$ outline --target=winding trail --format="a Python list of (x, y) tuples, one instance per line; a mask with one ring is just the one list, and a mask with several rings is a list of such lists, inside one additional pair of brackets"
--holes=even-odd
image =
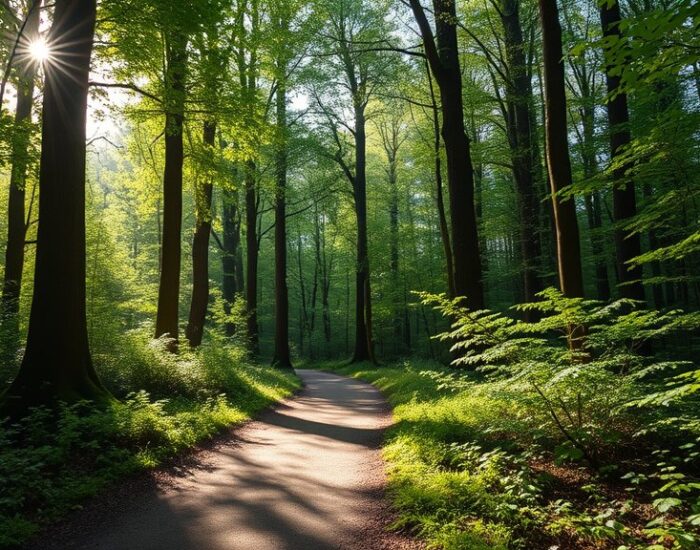
[(379, 450), (383, 430), (391, 423), (390, 409), (380, 393), (369, 384), (336, 375), (310, 370), (297, 370), (305, 385), (300, 393), (227, 436), (212, 449), (199, 453), (195, 464), (179, 470), (161, 472), (153, 483), (138, 483), (115, 494), (95, 510), (80, 512), (57, 532), (50, 535), (33, 548), (66, 548), (100, 550), (278, 550), (377, 549), (417, 548), (418, 544), (399, 534), (387, 533), (386, 526), (392, 519), (384, 494), (385, 477)]

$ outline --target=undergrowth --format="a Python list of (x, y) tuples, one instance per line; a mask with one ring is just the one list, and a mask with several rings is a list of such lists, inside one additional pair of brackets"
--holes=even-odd
[(111, 353), (95, 357), (99, 373), (109, 388), (121, 400), (106, 410), (93, 410), (86, 402), (62, 407), (58, 413), (39, 407), (17, 424), (0, 423), (0, 547), (12, 547), (32, 537), (41, 526), (78, 507), (85, 498), (94, 495), (108, 484), (136, 471), (155, 467), (227, 427), (244, 421), (263, 408), (291, 394), (300, 385), (293, 375), (270, 368), (248, 365), (239, 348), (215, 342), (195, 352), (184, 350), (176, 356), (165, 351), (166, 341), (150, 341), (142, 331), (134, 331), (119, 339), (120, 354)]
[[(674, 312), (648, 312), (623, 303), (608, 305), (564, 298), (555, 291), (547, 291), (537, 306), (539, 321), (527, 323), (490, 311), (471, 312), (442, 296), (422, 296), (453, 320), (451, 331), (437, 338), (455, 343), (457, 369), (415, 359), (388, 366), (362, 365), (320, 365), (371, 382), (384, 392), (394, 409), (395, 425), (389, 430), (384, 449), (392, 498), (399, 515), (394, 527), (409, 529), (425, 539), (431, 547), (449, 549), (690, 549), (699, 547), (700, 503), (700, 443), (697, 366), (691, 361), (673, 359), (658, 342), (678, 331), (689, 336), (697, 326), (698, 316)], [(650, 353), (648, 342), (654, 342), (656, 353)], [(572, 346), (572, 335), (582, 341)]]

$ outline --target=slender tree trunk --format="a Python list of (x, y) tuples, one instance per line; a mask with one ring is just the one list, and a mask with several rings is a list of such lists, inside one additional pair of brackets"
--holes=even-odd
[(355, 209), (357, 224), (357, 233), (356, 252), (357, 256), (356, 291), (355, 347), (352, 362), (374, 361), (371, 327), (371, 303), (367, 227), (366, 170), (366, 128), (364, 106), (356, 105), (355, 110), (355, 124), (356, 170), (354, 182), (354, 191)]
[(276, 93), (277, 126), (279, 142), (275, 153), (276, 173), (275, 216), (275, 346), (272, 364), (280, 368), (292, 368), (291, 356), (289, 346), (289, 305), (287, 281), (287, 245), (286, 214), (287, 160), (287, 122), (286, 89), (284, 79), (286, 71), (286, 65), (280, 71), (282, 76), (278, 81), (278, 85)]
[(448, 223), (445, 210), (443, 191), (441, 150), (441, 142), (439, 118), (439, 111), (434, 91), (432, 77), (430, 69), (426, 67), (429, 85), (432, 107), (434, 138), (434, 169), (436, 188), (436, 201), (441, 239), (443, 247), (446, 265), (447, 279), (449, 295), (452, 297), (456, 296), (454, 280), (454, 270), (452, 249)]
[[(596, 286), (596, 293), (599, 300), (606, 301), (610, 300), (610, 290), (606, 258), (604, 236), (600, 233), (602, 229), (601, 199), (599, 191), (595, 191), (585, 197), (585, 205), (589, 229), (590, 242), (594, 263)], [(584, 178), (588, 180), (594, 177), (598, 171), (594, 138), (594, 99), (589, 88), (587, 79), (585, 75), (580, 81), (579, 85), (584, 106), (581, 110), (582, 126), (582, 133), (581, 154), (583, 162)]]
[(420, 0), (410, 0), (410, 4), (422, 35), (427, 58), (440, 90), (442, 113), (442, 137), (446, 150), (454, 276), (455, 295), (466, 297), (467, 305), (472, 309), (482, 309), (484, 305), (480, 254), (474, 202), (474, 175), (471, 158), (470, 144), (465, 130), (462, 94), (462, 77), (459, 63), (456, 24), (456, 9), (454, 0), (433, 0), (436, 32), (434, 37)]
[(252, 354), (256, 356), (259, 352), (259, 345), (257, 311), (257, 278), (259, 253), (257, 231), (257, 222), (258, 214), (256, 184), (256, 166), (253, 160), (246, 162), (245, 182), (246, 228), (246, 292), (247, 336)]
[(63, 46), (53, 54), (57, 59), (46, 68), (42, 125), (42, 147), (40, 171), (39, 221), (33, 298), (26, 349), (19, 373), (3, 397), (3, 408), (10, 413), (21, 414), (29, 405), (53, 404), (58, 400), (73, 402), (85, 399), (104, 402), (112, 399), (100, 382), (93, 367), (88, 341), (86, 311), (85, 170), (85, 132), (89, 73), (96, 15), (96, 2), (92, 0), (56, 0), (51, 37)]
[(187, 38), (176, 34), (171, 39), (167, 46), (166, 97), (165, 159), (163, 183), (162, 263), (159, 288), (155, 335), (156, 339), (165, 335), (172, 339), (171, 351), (175, 351), (177, 347), (179, 316), (179, 300), (181, 256), (182, 205), (183, 165), (184, 156), (183, 143), (183, 129), (185, 90), (185, 75), (187, 59)]
[[(6, 316), (5, 322), (10, 321), (13, 326), (12, 331), (18, 337), (18, 325), (16, 317), (18, 313), (23, 271), (26, 230), (25, 211), (25, 188), (28, 158), (27, 159), (34, 89), (37, 66), (36, 60), (22, 59), (18, 67), (17, 100), (15, 118), (15, 131), (11, 153), (12, 163), (8, 207), (8, 231), (5, 255), (5, 271), (0, 309), (0, 319)], [(30, 5), (24, 32), (23, 44), (28, 44), (37, 38), (39, 29), (41, 0), (34, 0)]]
[(525, 57), (525, 46), (519, 14), (519, 0), (502, 0), (500, 15), (504, 31), (504, 40), (509, 79), (506, 83), (506, 100), (509, 106), (507, 123), (514, 177), (516, 185), (520, 228), (520, 248), (523, 264), (523, 292), (525, 301), (530, 302), (535, 301), (536, 295), (543, 288), (538, 275), (539, 267), (539, 259), (542, 253), (539, 234), (540, 200), (538, 196), (534, 177), (536, 170), (533, 163), (534, 157), (531, 141), (532, 135), (530, 107), (532, 103), (532, 88)]
[(393, 298), (393, 335), (397, 352), (402, 340), (402, 315), (399, 291), (399, 215), (397, 178), (397, 162), (395, 150), (389, 159), (389, 174), (390, 198), (389, 216), (390, 218), (390, 269)]
[[(225, 314), (230, 316), (237, 293), (242, 292), (244, 288), (241, 247), (240, 218), (240, 210), (238, 204), (237, 192), (226, 186), (222, 191), (222, 218), (223, 234), (222, 269), (223, 273), (222, 290)], [(234, 322), (227, 320), (225, 327), (226, 336), (232, 337), (235, 333), (236, 327)]]
[[(632, 267), (627, 263), (641, 254), (641, 241), (638, 233), (630, 233), (620, 226), (636, 215), (636, 197), (634, 184), (626, 174), (632, 166), (626, 164), (613, 169), (613, 216), (615, 224), (614, 236), (616, 252), (616, 263), (620, 287), (620, 293), (624, 297), (645, 302), (645, 294), (642, 282), (642, 266)], [(631, 140), (627, 95), (619, 92), (620, 84), (620, 76), (614, 73), (616, 68), (608, 65), (606, 69), (607, 90), (610, 97), (607, 104), (608, 117), (610, 129), (611, 162), (616, 162), (629, 144)], [(600, 13), (604, 38), (623, 40), (620, 28), (621, 16), (617, 0), (606, 1), (601, 4)]]
[[(209, 300), (209, 241), (211, 233), (211, 210), (213, 190), (213, 182), (208, 176), (201, 193), (197, 197), (196, 224), (192, 247), (193, 272), (192, 277), (193, 283), (190, 309), (186, 335), (191, 347), (195, 348), (201, 345)], [(215, 145), (216, 123), (212, 121), (206, 121), (203, 128), (203, 144), (211, 152)]]
[(572, 179), (567, 134), (567, 117), (564, 72), (562, 53), (561, 31), (556, 0), (539, 0), (539, 5), (542, 28), (546, 123), (546, 136), (547, 162), (553, 199), (553, 206), (556, 231), (558, 268), (561, 292), (568, 297), (582, 297), (584, 293), (578, 225), (574, 198), (563, 199), (557, 194), (571, 185)]

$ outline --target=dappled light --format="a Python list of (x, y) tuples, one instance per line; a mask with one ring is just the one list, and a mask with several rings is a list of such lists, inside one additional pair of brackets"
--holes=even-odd
[(700, 542), (700, 2), (685, 0), (5, 0), (0, 7), (0, 403), (0, 548), (399, 550), (691, 550)]

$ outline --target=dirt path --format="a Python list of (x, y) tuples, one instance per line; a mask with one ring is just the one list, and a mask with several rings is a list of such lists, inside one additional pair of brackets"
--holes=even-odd
[(111, 498), (79, 514), (33, 547), (45, 549), (52, 548), (142, 550), (152, 549), (223, 550), (293, 550), (418, 548), (415, 543), (400, 535), (386, 533), (386, 526), (392, 519), (383, 493), (384, 481), (383, 465), (378, 451), (382, 430), (391, 422), (388, 406), (378, 391), (368, 384), (331, 374), (308, 370), (298, 370), (306, 386), (298, 395), (233, 433), (214, 448), (197, 456), (196, 465), (188, 465), (184, 474), (177, 471), (161, 472), (154, 481), (124, 488)]

